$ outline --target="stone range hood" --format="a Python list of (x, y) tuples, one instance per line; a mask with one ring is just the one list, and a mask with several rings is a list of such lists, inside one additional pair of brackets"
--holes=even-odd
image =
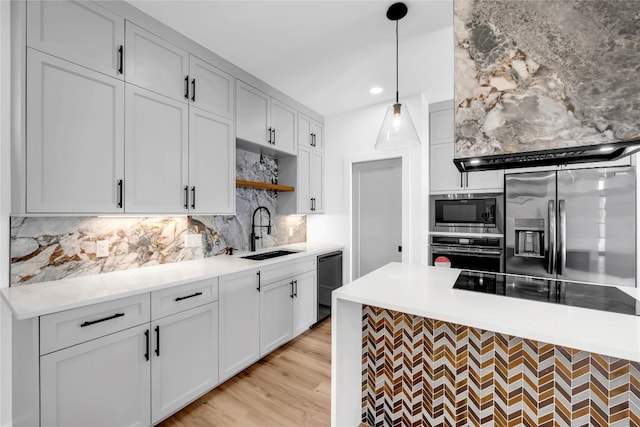
[(454, 0), (455, 75), (455, 164), (460, 171), (484, 170), (613, 160), (631, 154), (640, 148), (640, 1), (585, 1), (572, 0), (528, 1), (498, 0)]

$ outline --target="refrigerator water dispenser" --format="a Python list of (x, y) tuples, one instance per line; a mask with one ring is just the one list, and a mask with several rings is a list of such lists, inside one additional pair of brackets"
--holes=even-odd
[(515, 243), (514, 254), (515, 256), (531, 258), (544, 258), (544, 238), (545, 220), (541, 218), (530, 219), (516, 218), (515, 221)]

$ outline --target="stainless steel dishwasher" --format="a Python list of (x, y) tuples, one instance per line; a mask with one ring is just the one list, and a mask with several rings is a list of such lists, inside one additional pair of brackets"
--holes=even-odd
[(342, 257), (342, 251), (338, 251), (318, 256), (317, 266), (318, 278), (318, 297), (317, 324), (331, 315), (331, 292), (335, 289), (341, 287), (343, 283), (342, 278), (343, 274)]

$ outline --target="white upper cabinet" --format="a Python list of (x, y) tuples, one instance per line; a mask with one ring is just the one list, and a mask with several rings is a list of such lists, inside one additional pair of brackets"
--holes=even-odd
[(311, 213), (324, 213), (324, 153), (312, 152), (311, 155), (309, 173), (310, 175), (309, 180), (311, 203)]
[(234, 78), (229, 74), (192, 55), (189, 55), (190, 60), (189, 71), (189, 99), (192, 105), (209, 112), (231, 120), (234, 118), (234, 98), (233, 94), (234, 86)]
[(189, 64), (189, 56), (187, 52), (158, 37), (150, 32), (137, 26), (127, 20), (126, 26), (125, 78), (126, 82), (187, 103), (191, 83), (188, 76)]
[(124, 177), (124, 82), (32, 49), (28, 49), (27, 56), (27, 135), (26, 139), (27, 169), (27, 202), (26, 211), (30, 213), (111, 213), (122, 212), (122, 181)]
[(460, 173), (453, 162), (455, 137), (454, 132), (454, 114), (453, 101), (444, 101), (429, 105), (430, 151), (430, 193), (450, 193), (476, 191), (502, 191), (503, 185), (503, 170), (495, 170)]
[(274, 98), (271, 98), (271, 110), (270, 114), (271, 118), (271, 126), (273, 134), (272, 141), (273, 145), (279, 150), (289, 153), (296, 153), (296, 137), (295, 133), (296, 127), (296, 111), (290, 107)]
[(196, 213), (235, 214), (235, 141), (232, 121), (191, 106), (189, 113), (189, 212)]
[(91, 2), (85, 1), (27, 1), (27, 45), (34, 48), (119, 79), (123, 79), (123, 71), (124, 19)]
[(288, 154), (296, 154), (296, 114), (295, 110), (278, 100), (248, 85), (240, 80), (236, 80), (236, 137), (245, 141), (275, 149)]
[(298, 142), (299, 146), (319, 150), (324, 150), (324, 130), (323, 125), (316, 121), (301, 113), (298, 113)]
[(126, 213), (186, 213), (188, 205), (188, 105), (175, 100), (128, 84), (126, 90), (126, 104), (127, 118), (125, 126), (126, 156), (125, 181), (124, 185)]

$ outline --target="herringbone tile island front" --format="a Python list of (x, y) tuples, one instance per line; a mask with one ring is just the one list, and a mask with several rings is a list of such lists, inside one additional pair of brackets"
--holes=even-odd
[(436, 320), (363, 305), (362, 364), (362, 422), (374, 426), (640, 426), (640, 363)]

